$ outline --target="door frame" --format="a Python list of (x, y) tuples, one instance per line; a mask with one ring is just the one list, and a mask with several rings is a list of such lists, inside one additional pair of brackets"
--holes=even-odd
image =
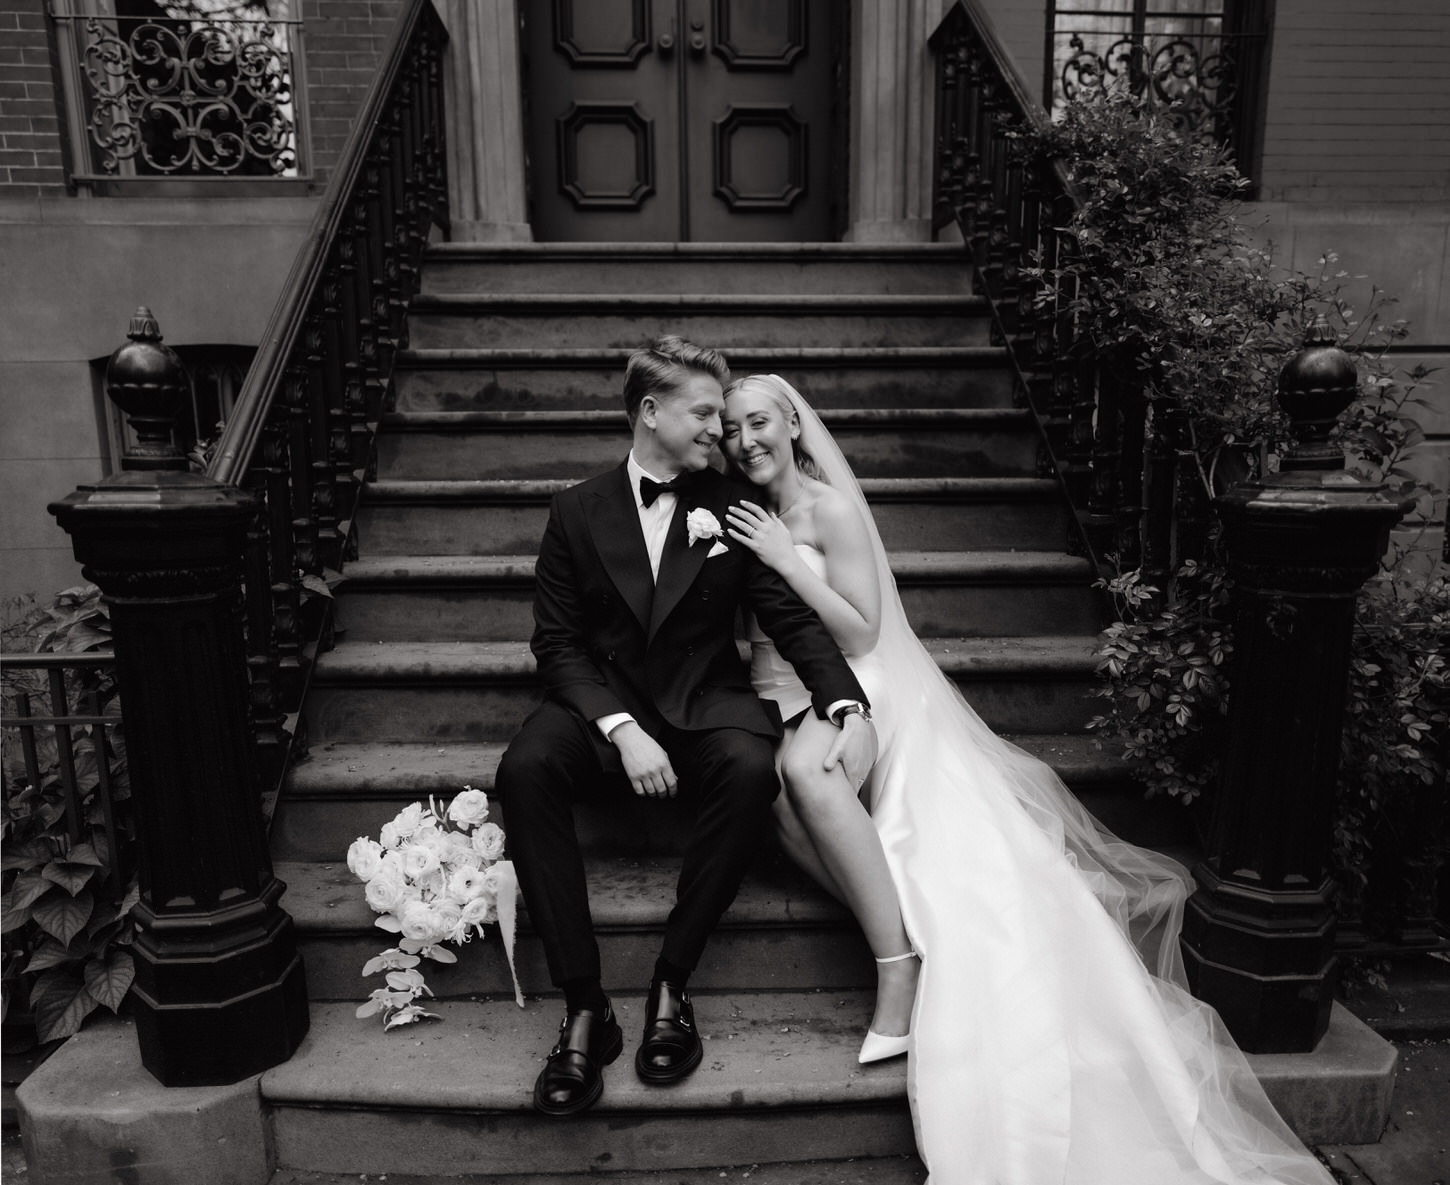
[[(931, 240), (932, 74), (927, 40), (950, 0), (850, 0), (849, 97), (846, 113), (848, 211), (843, 242), (922, 242)], [(531, 242), (527, 211), (523, 82), (520, 67), (518, 0), (433, 0), (451, 36), (445, 59), (451, 218), (455, 241)]]

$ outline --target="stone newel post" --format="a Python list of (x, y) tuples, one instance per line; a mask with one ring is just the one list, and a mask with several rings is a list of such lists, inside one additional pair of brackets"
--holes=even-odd
[(1295, 441), (1278, 474), (1238, 486), (1214, 503), (1224, 527), (1228, 567), (1236, 583), (1235, 654), (1227, 742), (1206, 857), (1193, 872), (1199, 887), (1187, 905), (1182, 944), (1194, 993), (1217, 1008), (1237, 1042), (1249, 1052), (1299, 1052), (1312, 1050), (1327, 1029), (1335, 984), (1333, 888), (1328, 866), (1355, 597), (1375, 572), (1390, 531), (1409, 506), (1386, 498), (1383, 486), (1368, 484), (1345, 472), (1344, 455), (1327, 437), (1357, 391), (1356, 367), (1321, 316), (1306, 331), (1304, 348), (1281, 372), (1279, 402), (1290, 418)]
[(187, 471), (187, 462), (171, 442), (171, 426), (189, 384), (178, 357), (164, 346), (150, 311), (142, 307), (132, 319), (128, 342), (112, 355), (106, 374), (108, 394), (127, 413), (139, 442), (127, 449), (122, 472), (81, 488), (49, 508), (72, 538), (74, 553), (110, 607), (139, 843), (140, 890), (133, 1007), (143, 1063), (165, 1086), (228, 1084), (289, 1058), (309, 1026), (305, 982), (290, 918), (278, 905), (284, 886), (273, 875), (266, 848), (254, 752), (249, 734), (240, 588), (245, 532), (257, 509), (252, 495)]

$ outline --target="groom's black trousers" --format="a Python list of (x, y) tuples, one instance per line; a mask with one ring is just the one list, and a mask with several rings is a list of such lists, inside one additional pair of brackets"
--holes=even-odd
[[(529, 717), (501, 759), (495, 788), (503, 803), (508, 844), (532, 923), (544, 942), (552, 982), (601, 977), (600, 955), (593, 931), (583, 865), (571, 808), (574, 800), (616, 800), (634, 795), (613, 747), (600, 744), (590, 732), (597, 727), (548, 700)], [(771, 805), (779, 789), (772, 739), (739, 729), (671, 730), (657, 739), (668, 754), (678, 779), (678, 795), (695, 806), (695, 819), (678, 880), (675, 906), (668, 917), (661, 956), (673, 964), (693, 971), (716, 924), (735, 896), (751, 861), (770, 831)]]

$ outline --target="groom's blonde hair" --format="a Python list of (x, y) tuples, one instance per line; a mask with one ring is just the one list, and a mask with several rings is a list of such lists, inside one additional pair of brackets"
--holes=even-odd
[(682, 386), (691, 372), (705, 374), (716, 379), (723, 387), (729, 382), (730, 372), (724, 357), (716, 350), (687, 342), (676, 336), (666, 336), (656, 341), (651, 347), (633, 352), (628, 359), (623, 392), (626, 411), (631, 428), (635, 423), (642, 400), (647, 396), (672, 394)]

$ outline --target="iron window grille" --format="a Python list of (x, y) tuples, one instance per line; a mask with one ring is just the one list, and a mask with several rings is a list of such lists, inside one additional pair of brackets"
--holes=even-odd
[(175, 182), (299, 179), (307, 176), (300, 19), (294, 15), (300, 0), (71, 0), (72, 8), (50, 8), (67, 125), (70, 181), (105, 189), (105, 183)]
[(1183, 130), (1228, 147), (1240, 172), (1252, 180), (1258, 174), (1269, 41), (1269, 0), (1048, 0), (1045, 103), (1053, 112), (1078, 95), (1122, 84), (1151, 105), (1170, 112)]

